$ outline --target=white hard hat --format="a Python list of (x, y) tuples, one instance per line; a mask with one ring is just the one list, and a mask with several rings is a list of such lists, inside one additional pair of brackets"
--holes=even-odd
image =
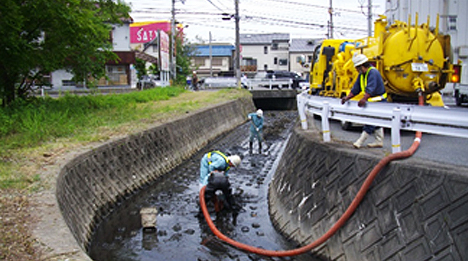
[(228, 156), (229, 162), (230, 162), (235, 166), (233, 167), (238, 167), (241, 163), (241, 158), (237, 155), (231, 155), (233, 156)]
[(364, 54), (358, 54), (354, 56), (353, 56), (352, 60), (353, 62), (355, 67), (359, 66), (363, 64), (368, 61), (367, 55), (366, 57)]
[(256, 113), (258, 117), (263, 117), (263, 111), (260, 109), (258, 109)]

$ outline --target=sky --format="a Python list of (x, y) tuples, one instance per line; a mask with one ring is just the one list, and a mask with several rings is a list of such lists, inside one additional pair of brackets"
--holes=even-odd
[[(291, 38), (326, 38), (328, 33), (330, 16), (328, 11), (331, 3), (333, 8), (333, 38), (340, 39), (358, 39), (368, 35), (367, 7), (370, 0), (238, 0), (240, 21), (239, 26), (241, 34), (289, 33)], [(175, 0), (176, 20), (185, 26), (184, 31), (186, 38), (193, 43), (203, 42), (208, 43), (211, 35), (211, 42), (235, 43), (235, 19), (223, 20), (223, 14), (235, 15), (235, 0)], [(132, 7), (131, 15), (135, 22), (171, 20), (172, 0), (123, 0)], [(373, 20), (385, 12), (385, 0), (372, 0)]]

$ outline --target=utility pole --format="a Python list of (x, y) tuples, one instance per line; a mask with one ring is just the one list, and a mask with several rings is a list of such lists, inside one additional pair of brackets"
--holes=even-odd
[(372, 0), (368, 0), (368, 36), (371, 37), (372, 35), (372, 21), (373, 23), (372, 18)]
[(239, 0), (235, 0), (235, 42), (236, 40), (235, 47), (236, 51), (235, 49), (236, 54), (235, 59), (235, 69), (237, 84), (237, 88), (240, 89), (241, 87), (240, 68), (240, 50), (239, 21), (240, 20), (239, 13)]
[(330, 4), (329, 11), (330, 18), (329, 27), (329, 39), (333, 39), (333, 13), (332, 0), (330, 0), (329, 3)]
[(176, 46), (175, 39), (175, 0), (172, 0), (172, 9), (171, 32), (171, 43), (170, 57), (171, 55), (170, 62), (170, 74), (173, 81), (176, 79), (176, 63), (175, 50)]
[(209, 52), (210, 68), (210, 77), (213, 77), (212, 68), (212, 39), (211, 30), (209, 33)]

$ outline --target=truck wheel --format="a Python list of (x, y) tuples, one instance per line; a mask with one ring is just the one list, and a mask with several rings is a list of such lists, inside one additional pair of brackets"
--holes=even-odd
[(462, 105), (463, 97), (463, 96), (459, 94), (455, 96), (455, 100), (456, 106), (460, 106)]

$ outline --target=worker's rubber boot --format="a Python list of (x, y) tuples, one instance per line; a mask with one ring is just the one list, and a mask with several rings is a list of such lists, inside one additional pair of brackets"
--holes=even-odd
[(252, 154), (253, 142), (249, 142), (249, 154)]
[(383, 146), (384, 133), (383, 128), (379, 128), (374, 131), (375, 141), (373, 143), (369, 143), (368, 146), (368, 147), (373, 148), (382, 148)]
[(353, 144), (354, 147), (359, 149), (360, 148), (361, 148), (363, 144), (369, 136), (370, 135), (366, 132), (364, 130), (361, 134), (360, 138), (354, 143)]
[(262, 144), (263, 143), (259, 142), (259, 154), (262, 154)]

